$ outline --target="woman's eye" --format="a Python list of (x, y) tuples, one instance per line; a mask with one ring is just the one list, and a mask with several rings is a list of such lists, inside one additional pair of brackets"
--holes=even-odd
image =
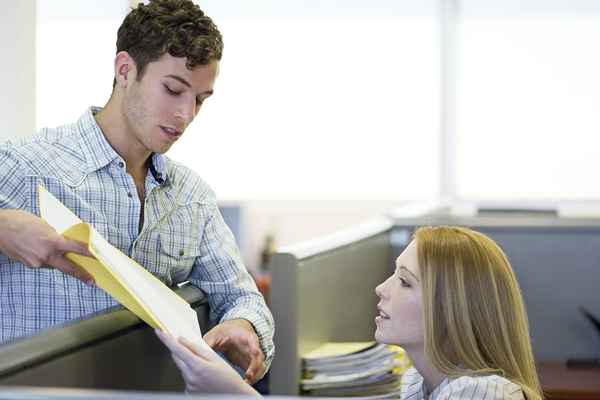
[(410, 285), (407, 280), (401, 277), (399, 277), (399, 278), (401, 285), (401, 286), (406, 287), (410, 287)]

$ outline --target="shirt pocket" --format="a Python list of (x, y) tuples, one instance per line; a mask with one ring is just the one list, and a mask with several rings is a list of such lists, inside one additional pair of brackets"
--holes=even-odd
[(159, 231), (160, 263), (168, 269), (167, 274), (171, 279), (171, 283), (179, 283), (185, 280), (189, 274), (196, 260), (201, 255), (201, 243), (204, 222), (206, 218), (203, 214), (201, 205), (197, 203), (183, 205), (178, 205), (168, 218), (160, 224)]
[(84, 223), (91, 225), (94, 229), (110, 242), (113, 243), (119, 238), (115, 228), (111, 224), (104, 213), (92, 199), (88, 198), (90, 191), (81, 185), (78, 186), (70, 182), (64, 182), (55, 177), (37, 176), (27, 176), (25, 180), (25, 187), (27, 191), (27, 196), (30, 200), (30, 206), (25, 209), (36, 215), (41, 216), (39, 202), (38, 185), (41, 185), (65, 207)]

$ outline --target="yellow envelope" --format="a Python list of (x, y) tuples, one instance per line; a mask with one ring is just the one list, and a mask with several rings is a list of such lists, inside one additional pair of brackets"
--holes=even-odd
[(71, 253), (66, 254), (67, 258), (93, 276), (97, 286), (103, 289), (117, 301), (135, 314), (149, 325), (169, 333), (175, 337), (185, 337), (209, 348), (203, 340), (196, 313), (188, 303), (135, 261), (110, 244), (90, 225), (82, 221), (40, 184), (38, 190), (41, 217), (66, 238), (84, 243), (94, 258)]

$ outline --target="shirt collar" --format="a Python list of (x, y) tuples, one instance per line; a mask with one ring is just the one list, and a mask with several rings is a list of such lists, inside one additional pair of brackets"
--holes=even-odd
[(166, 166), (165, 157), (161, 154), (157, 153), (153, 153), (149, 161), (149, 165), (150, 171), (155, 181), (160, 185), (165, 182), (167, 182), (168, 177), (166, 171)]
[(85, 113), (81, 116), (77, 122), (77, 127), (81, 135), (81, 147), (86, 159), (86, 163), (90, 172), (98, 170), (104, 167), (115, 160), (121, 158), (111, 146), (106, 139), (97, 122), (94, 116), (102, 108), (92, 106), (87, 109)]
[[(82, 150), (86, 159), (86, 163), (90, 172), (96, 171), (106, 166), (115, 160), (124, 161), (107, 141), (94, 116), (103, 109), (100, 107), (90, 106), (77, 122), (77, 126), (81, 135), (81, 144)], [(167, 182), (166, 164), (165, 157), (161, 154), (154, 152), (149, 161), (153, 168), (152, 175), (157, 183)]]

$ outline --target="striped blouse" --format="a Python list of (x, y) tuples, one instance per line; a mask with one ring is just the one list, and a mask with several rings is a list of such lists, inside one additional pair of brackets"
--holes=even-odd
[(477, 399), (494, 400), (524, 400), (524, 396), (520, 386), (498, 375), (476, 376), (463, 376), (452, 379), (446, 378), (442, 382), (429, 396), (425, 396), (425, 389), (423, 383), (423, 377), (413, 368), (409, 368), (402, 377), (401, 394), (401, 400), (473, 400)]

